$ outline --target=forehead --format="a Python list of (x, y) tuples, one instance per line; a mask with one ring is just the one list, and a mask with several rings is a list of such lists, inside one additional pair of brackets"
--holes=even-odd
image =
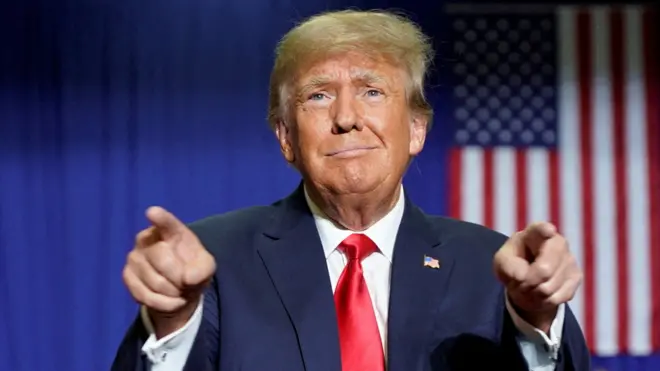
[(301, 87), (305, 85), (327, 83), (342, 81), (353, 81), (357, 80), (376, 83), (379, 82), (391, 85), (396, 85), (403, 82), (403, 70), (394, 64), (383, 58), (377, 58), (355, 53), (347, 53), (318, 59), (304, 67), (300, 70), (295, 81), (296, 87)]

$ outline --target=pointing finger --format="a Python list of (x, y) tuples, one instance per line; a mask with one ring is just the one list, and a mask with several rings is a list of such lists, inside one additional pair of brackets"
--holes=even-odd
[(553, 224), (545, 222), (538, 222), (530, 225), (521, 233), (521, 237), (522, 241), (527, 248), (529, 248), (533, 255), (537, 255), (540, 248), (543, 243), (557, 234), (556, 228)]
[(154, 206), (147, 209), (146, 214), (147, 218), (158, 231), (165, 240), (174, 238), (176, 236), (185, 228), (185, 225), (172, 214), (166, 210), (160, 207)]

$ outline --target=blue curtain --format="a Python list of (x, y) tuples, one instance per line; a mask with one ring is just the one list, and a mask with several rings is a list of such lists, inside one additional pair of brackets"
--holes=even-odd
[[(299, 19), (322, 10), (348, 7), (404, 8), (435, 38), (438, 51), (446, 47), (441, 1), (417, 1), (170, 0), (166, 1), (96, 0), (41, 1), (24, 0), (0, 6), (0, 371), (68, 370), (79, 371), (108, 369), (124, 331), (135, 316), (136, 308), (121, 281), (121, 271), (136, 232), (146, 225), (142, 212), (150, 205), (162, 205), (186, 221), (250, 205), (269, 203), (291, 192), (299, 177), (281, 160), (274, 137), (265, 124), (268, 77), (272, 62), (272, 50), (278, 38)], [(438, 57), (430, 97), (438, 112), (435, 126), (423, 155), (416, 161), (405, 180), (409, 195), (431, 213), (443, 213), (447, 206), (445, 169), (449, 111), (443, 110), (450, 89), (442, 84), (442, 69), (452, 62)], [(607, 370), (660, 370), (659, 360), (622, 358), (597, 359)]]

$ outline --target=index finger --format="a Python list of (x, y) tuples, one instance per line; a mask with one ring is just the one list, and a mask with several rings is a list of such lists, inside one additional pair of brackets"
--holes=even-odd
[(163, 208), (154, 206), (146, 210), (146, 217), (158, 231), (163, 239), (167, 240), (172, 238), (179, 234), (185, 228), (184, 224), (171, 213)]
[(521, 234), (521, 237), (525, 246), (530, 249), (532, 253), (536, 256), (538, 253), (540, 248), (546, 240), (550, 239), (556, 235), (557, 231), (556, 227), (553, 224), (545, 222), (538, 222), (530, 224)]

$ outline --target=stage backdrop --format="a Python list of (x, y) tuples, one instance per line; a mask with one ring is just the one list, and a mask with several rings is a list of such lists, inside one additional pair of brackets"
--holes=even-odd
[(137, 311), (121, 281), (121, 270), (136, 232), (146, 226), (143, 212), (149, 205), (162, 205), (187, 221), (249, 205), (270, 203), (288, 194), (300, 179), (280, 158), (277, 145), (265, 122), (268, 78), (275, 41), (298, 20), (320, 11), (347, 7), (404, 9), (433, 37), (437, 53), (428, 95), (438, 113), (424, 152), (413, 164), (406, 179), (407, 193), (428, 212), (461, 216), (509, 233), (535, 216), (553, 220), (577, 237), (578, 254), (586, 271), (585, 286), (575, 304), (596, 357), (595, 365), (611, 371), (660, 370), (659, 356), (648, 356), (658, 348), (658, 231), (658, 110), (657, 79), (646, 42), (651, 36), (649, 16), (642, 10), (583, 12), (544, 7), (506, 15), (502, 9), (448, 8), (440, 1), (173, 0), (169, 1), (26, 0), (2, 5), (0, 9), (0, 371), (80, 371), (108, 369), (124, 332)]

